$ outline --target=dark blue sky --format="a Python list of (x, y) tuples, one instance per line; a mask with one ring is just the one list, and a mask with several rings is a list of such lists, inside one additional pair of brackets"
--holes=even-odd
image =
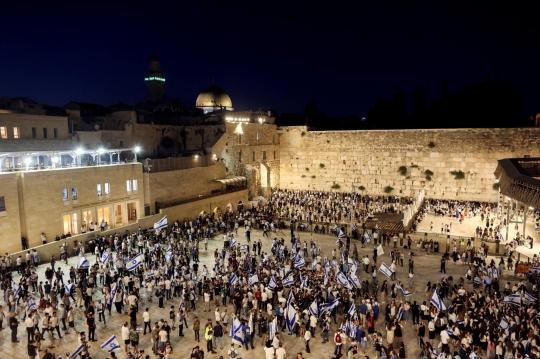
[(109, 105), (118, 102), (129, 104), (146, 100), (143, 76), (152, 52), (160, 57), (162, 70), (167, 75), (166, 90), (168, 97), (178, 97), (193, 106), (199, 92), (210, 84), (215, 73), (217, 84), (230, 94), (235, 108), (243, 110), (272, 108), (280, 112), (301, 112), (313, 96), (320, 109), (331, 116), (366, 115), (378, 95), (385, 97), (402, 91), (409, 100), (413, 91), (420, 86), (428, 89), (430, 99), (439, 95), (442, 79), (448, 79), (450, 93), (468, 84), (479, 82), (488, 76), (507, 79), (526, 96), (524, 112), (538, 111), (540, 71), (539, 23), (532, 8), (511, 8), (477, 2), (453, 2), (449, 5), (402, 1), (356, 1), (294, 2), (283, 5), (273, 2), (196, 1), (154, 2), (129, 2), (111, 1), (114, 5), (96, 3), (83, 5), (73, 2), (53, 6), (41, 3), (27, 3), (17, 8), (4, 4), (0, 24), (0, 96), (28, 96), (39, 102), (60, 106), (72, 100)]

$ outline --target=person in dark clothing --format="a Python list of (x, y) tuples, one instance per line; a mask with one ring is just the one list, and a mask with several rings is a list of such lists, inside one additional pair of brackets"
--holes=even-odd
[(11, 341), (14, 342), (19, 342), (17, 339), (17, 329), (19, 322), (17, 318), (15, 313), (11, 313), (11, 315), (9, 319), (9, 323), (11, 331)]
[(95, 338), (95, 331), (96, 327), (95, 320), (92, 314), (90, 313), (88, 313), (87, 318), (87, 324), (89, 331), (88, 341), (96, 341)]

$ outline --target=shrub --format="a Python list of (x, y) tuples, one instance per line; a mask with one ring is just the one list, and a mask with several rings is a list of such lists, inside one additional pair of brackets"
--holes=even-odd
[(321, 163), (319, 164), (320, 168), (325, 168), (325, 164)]
[(357, 188), (361, 191), (364, 191), (365, 189), (365, 187), (364, 186), (360, 186)]
[(307, 176), (305, 175), (300, 176), (303, 178), (304, 178)]
[(311, 178), (314, 179), (317, 177), (314, 175), (312, 175)]
[(428, 143), (428, 147), (430, 148), (434, 148), (435, 147), (435, 143), (431, 141), (431, 142)]
[(304, 169), (307, 171), (309, 171), (309, 168), (307, 167)]
[(301, 136), (305, 136), (306, 132), (305, 134), (305, 131), (302, 131), (301, 134)]
[(333, 189), (339, 189), (341, 188), (339, 184), (335, 183), (330, 187)]
[(398, 173), (399, 171), (401, 175), (404, 176), (407, 174), (407, 167), (405, 166), (400, 166), (398, 169)]
[(428, 169), (424, 171), (424, 174), (427, 176), (433, 176), (434, 173), (430, 170)]
[(387, 193), (391, 193), (394, 189), (394, 188), (390, 186), (386, 186), (384, 189), (384, 192)]
[(412, 164), (411, 167), (413, 168), (417, 168), (420, 167), (416, 164)]
[(498, 191), (500, 187), (500, 183), (494, 183), (492, 187), (494, 189), (492, 190)]
[(453, 175), (454, 175), (454, 179), (459, 180), (464, 179), (465, 177), (465, 173), (463, 171), (459, 170), (460, 171), (453, 171), (449, 172)]
[(432, 177), (428, 175), (424, 178), (428, 181), (431, 181), (432, 179)]

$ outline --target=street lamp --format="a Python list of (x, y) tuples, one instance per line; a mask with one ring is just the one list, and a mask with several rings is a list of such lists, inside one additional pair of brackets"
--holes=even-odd
[(28, 170), (31, 162), (32, 161), (30, 157), (26, 157), (24, 160), (24, 162), (26, 166), (26, 170)]
[(137, 162), (137, 153), (140, 152), (140, 148), (141, 150), (140, 146), (135, 146), (132, 150), (134, 154), (134, 161)]

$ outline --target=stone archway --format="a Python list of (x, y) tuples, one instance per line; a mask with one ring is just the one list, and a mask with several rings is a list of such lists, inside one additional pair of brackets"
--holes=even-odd
[(271, 178), (270, 173), (271, 175), (270, 167), (268, 164), (264, 163), (260, 163), (260, 182), (259, 195), (260, 195), (267, 198), (271, 195)]

